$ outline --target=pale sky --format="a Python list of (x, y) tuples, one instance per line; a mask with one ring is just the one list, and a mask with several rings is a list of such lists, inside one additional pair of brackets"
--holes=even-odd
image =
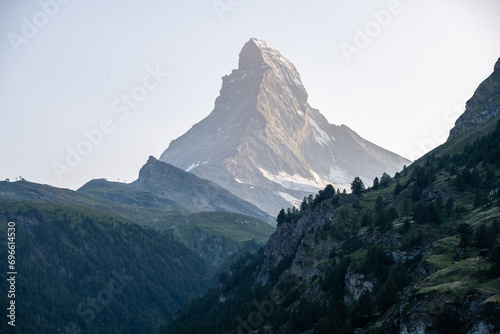
[(210, 113), (222, 84), (221, 78), (237, 66), (239, 53), (245, 42), (254, 37), (267, 41), (294, 63), (308, 92), (311, 106), (318, 109), (334, 124), (346, 124), (367, 140), (413, 160), (443, 142), (477, 86), (491, 73), (500, 53), (500, 0), (418, 0), (284, 1), (244, 0), (142, 1), (50, 0), (30, 1), (2, 0), (0, 4), (0, 179), (22, 177), (30, 181), (76, 189), (95, 177), (132, 182), (149, 155), (159, 157), (168, 144)]

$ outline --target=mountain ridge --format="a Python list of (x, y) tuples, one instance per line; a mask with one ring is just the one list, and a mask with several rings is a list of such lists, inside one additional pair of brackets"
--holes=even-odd
[(138, 179), (129, 184), (110, 182), (103, 180), (91, 180), (76, 191), (125, 204), (133, 204), (169, 210), (206, 212), (215, 211), (239, 213), (257, 218), (272, 225), (275, 223), (273, 218), (253, 205), (235, 196), (214, 183), (200, 178), (171, 165), (160, 161), (150, 155), (147, 162), (140, 170)]
[(480, 127), (491, 118), (496, 117), (500, 115), (500, 57), (495, 64), (493, 73), (481, 83), (475, 91), (473, 95), (466, 103), (466, 107), (465, 111), (456, 121), (455, 125), (450, 131), (448, 140), (454, 139), (464, 132), (472, 129), (476, 129)]
[(234, 212), (252, 216), (272, 224), (274, 223), (274, 219), (253, 205), (235, 196), (211, 181), (201, 179), (195, 175), (184, 171), (174, 166), (158, 160), (151, 155), (147, 162), (140, 170), (138, 179), (131, 183), (131, 187), (148, 191), (160, 195), (169, 200), (178, 203), (186, 208), (197, 211), (219, 211)]
[(115, 216), (144, 228), (162, 233), (168, 232), (173, 234), (175, 238), (196, 253), (201, 258), (210, 263), (210, 270), (216, 272), (230, 263), (234, 256), (247, 251), (255, 251), (259, 244), (265, 242), (274, 229), (269, 223), (253, 217), (238, 213), (223, 211), (209, 211), (205, 212), (191, 211), (159, 195), (131, 187), (127, 184), (97, 180), (88, 182), (86, 189), (79, 191), (58, 188), (25, 181), (10, 182), (0, 181), (0, 203), (3, 207), (7, 203), (15, 204), (24, 202), (35, 203), (40, 206), (61, 205), (67, 205)]

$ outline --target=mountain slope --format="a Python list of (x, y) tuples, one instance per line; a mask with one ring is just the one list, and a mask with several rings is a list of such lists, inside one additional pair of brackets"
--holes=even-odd
[(307, 101), (308, 95), (293, 64), (267, 43), (256, 39), (251, 39), (242, 49), (239, 59), (239, 67), (228, 76), (223, 77), (222, 89), (211, 114), (191, 128), (188, 132), (172, 142), (162, 155), (161, 160), (214, 182), (269, 213), (274, 215), (283, 207), (293, 204), (298, 205), (304, 196), (323, 188), (328, 182), (348, 188), (355, 175), (370, 180), (384, 172), (393, 173), (410, 162), (363, 139), (345, 125), (337, 126), (330, 124), (320, 112), (309, 105)]
[(448, 154), (438, 148), (399, 173), (385, 184), (362, 192), (361, 196), (337, 194), (329, 185), (314, 198), (303, 202), (300, 209), (280, 212), (276, 231), (262, 250), (233, 264), (228, 272), (220, 276), (219, 287), (184, 306), (160, 332), (177, 334), (201, 331), (205, 333), (426, 333), (495, 333), (500, 331), (500, 151), (500, 122), (492, 129), (471, 129), (447, 143), (452, 146), (464, 136), (477, 139), (468, 142), (459, 153)]
[(450, 134), (446, 142), (428, 154), (429, 155), (434, 154), (438, 156), (458, 154), (462, 152), (467, 145), (470, 145), (483, 136), (495, 131), (497, 123), (500, 118), (500, 57), (494, 67), (494, 72), (480, 84), (473, 95), (466, 103), (466, 109), (462, 115), (456, 120), (455, 125), (450, 131)]
[(469, 130), (476, 129), (480, 127), (491, 118), (496, 117), (500, 115), (500, 57), (494, 67), (493, 73), (479, 85), (471, 99), (468, 100), (466, 104), (466, 110), (457, 120), (454, 127), (450, 131), (449, 139), (453, 139), (457, 137), (461, 134)]
[(140, 169), (139, 178), (130, 185), (131, 187), (143, 190), (159, 195), (168, 200), (176, 203), (181, 207), (194, 211), (218, 211), (233, 212), (248, 215), (266, 221), (270, 223), (274, 223), (274, 219), (253, 205), (239, 198), (217, 185), (207, 180), (201, 179), (190, 173), (186, 172), (166, 163), (157, 160), (153, 157), (149, 157), (148, 162)]
[[(460, 154), (438, 158), (431, 156), (412, 165), (394, 179), (387, 188), (369, 189), (360, 196), (340, 195), (326, 189), (313, 201), (303, 204), (303, 211), (285, 214), (264, 249), (232, 265), (229, 272), (220, 276), (220, 287), (183, 307), (162, 333), (191, 333), (203, 329), (203, 333), (248, 333), (252, 330), (265, 333), (354, 333), (358, 327), (366, 333), (493, 333), (500, 330), (500, 246), (500, 213), (498, 192), (491, 192), (500, 182), (500, 123), (495, 132)], [(464, 223), (469, 231), (466, 239), (457, 232)], [(463, 168), (472, 158), (473, 166)]]

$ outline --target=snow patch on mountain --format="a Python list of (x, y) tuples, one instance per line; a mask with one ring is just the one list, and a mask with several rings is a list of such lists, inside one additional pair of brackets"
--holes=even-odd
[(289, 202), (294, 206), (298, 208), (300, 207), (302, 201), (299, 199), (289, 194), (289, 193), (277, 191), (277, 192), (274, 193), (280, 196), (284, 199)]
[(237, 178), (235, 178), (236, 182), (240, 184), (244, 184), (246, 183), (242, 181)]
[(276, 175), (262, 168), (259, 168), (263, 176), (269, 180), (278, 184), (288, 189), (302, 191), (312, 192), (316, 192), (321, 189), (325, 187), (327, 183), (325, 182), (315, 173), (313, 175), (315, 179), (313, 180), (306, 178), (296, 174), (293, 176), (281, 171)]
[(336, 167), (330, 167), (330, 169), (328, 177), (329, 180), (336, 180), (336, 184), (344, 188), (349, 187), (350, 183), (354, 177), (347, 171), (343, 169)]
[(328, 142), (332, 141), (331, 140), (329, 135), (323, 130), (319, 127), (319, 126), (313, 119), (309, 119), (309, 121), (313, 127), (313, 131), (315, 139), (319, 144), (328, 146)]
[(200, 163), (198, 162), (196, 163), (194, 163), (189, 166), (189, 167), (184, 171), (189, 172), (199, 166), (200, 166)]

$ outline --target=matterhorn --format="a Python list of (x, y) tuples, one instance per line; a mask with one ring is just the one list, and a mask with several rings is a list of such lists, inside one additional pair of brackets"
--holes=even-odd
[(330, 184), (337, 188), (349, 188), (354, 177), (360, 176), (368, 186), (374, 178), (385, 173), (392, 174), (402, 169), (409, 161), (362, 138), (347, 126), (330, 124), (320, 112), (309, 105), (308, 96), (296, 67), (267, 42), (252, 38), (244, 46), (239, 55), (239, 67), (229, 75), (222, 78), (222, 87), (212, 112), (183, 135), (172, 141), (159, 159), (203, 178), (210, 180), (275, 217), (280, 209), (299, 205), (303, 198)]

